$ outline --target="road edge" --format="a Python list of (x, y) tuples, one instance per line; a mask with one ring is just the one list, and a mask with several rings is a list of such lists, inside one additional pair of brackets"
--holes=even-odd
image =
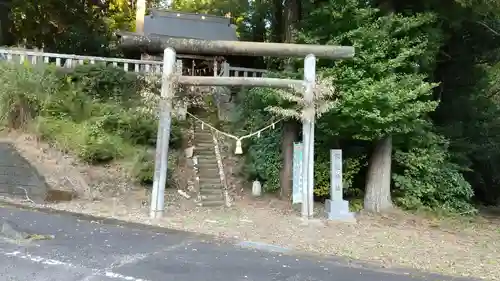
[[(78, 220), (105, 225), (142, 230), (158, 233), (167, 234), (184, 234), (190, 238), (213, 243), (221, 243), (238, 247), (242, 249), (269, 252), (273, 252), (289, 256), (296, 256), (302, 258), (319, 260), (325, 263), (343, 267), (353, 268), (397, 275), (405, 275), (415, 277), (425, 278), (428, 280), (451, 281), (483, 281), (474, 277), (447, 276), (436, 273), (425, 272), (411, 268), (397, 267), (385, 267), (375, 262), (371, 261), (359, 260), (345, 256), (338, 256), (309, 252), (304, 252), (289, 248), (281, 248), (275, 245), (263, 243), (256, 241), (245, 241), (234, 238), (220, 237), (210, 234), (193, 232), (158, 226), (144, 223), (134, 222), (119, 219), (93, 215), (71, 211), (57, 209), (44, 206), (34, 206), (30, 204), (26, 204), (14, 202), (0, 198), (0, 207), (14, 208), (29, 211), (41, 212), (46, 214), (50, 214), (71, 216)], [(276, 250), (267, 250), (262, 247), (250, 246), (250, 244), (257, 244), (266, 245)]]

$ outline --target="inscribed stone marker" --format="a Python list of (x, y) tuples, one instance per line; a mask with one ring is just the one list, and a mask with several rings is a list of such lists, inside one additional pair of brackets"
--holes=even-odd
[(354, 214), (349, 211), (349, 202), (343, 199), (343, 189), (342, 166), (342, 150), (338, 149), (330, 149), (331, 169), (331, 198), (325, 202), (326, 215), (329, 220), (354, 220)]
[(330, 149), (331, 167), (331, 200), (335, 201), (339, 201), (343, 200), (343, 188), (342, 165), (342, 150), (338, 149)]
[(303, 150), (303, 146), (301, 142), (297, 142), (299, 143), (294, 143), (293, 148), (293, 187), (292, 202), (293, 204), (302, 203), (302, 166)]

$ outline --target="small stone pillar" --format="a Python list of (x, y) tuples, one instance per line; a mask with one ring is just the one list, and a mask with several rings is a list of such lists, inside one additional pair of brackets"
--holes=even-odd
[(260, 181), (256, 180), (254, 180), (252, 186), (252, 195), (255, 197), (260, 197), (262, 192), (262, 187)]

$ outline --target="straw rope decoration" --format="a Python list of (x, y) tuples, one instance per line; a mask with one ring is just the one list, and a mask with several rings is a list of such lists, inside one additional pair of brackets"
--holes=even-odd
[(260, 137), (261, 133), (269, 129), (274, 129), (276, 124), (284, 120), (286, 118), (282, 118), (256, 131), (246, 135), (242, 136), (236, 136), (226, 132), (220, 131), (210, 124), (200, 119), (192, 114), (188, 112), (186, 113), (197, 121), (201, 123), (202, 131), (204, 128), (204, 126), (206, 126), (220, 134), (233, 139), (237, 141), (236, 142), (235, 154), (239, 155), (243, 154), (242, 145), (242, 140), (248, 138), (255, 136), (256, 136)]

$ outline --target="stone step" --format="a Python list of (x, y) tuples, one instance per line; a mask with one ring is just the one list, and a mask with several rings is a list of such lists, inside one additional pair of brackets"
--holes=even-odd
[(217, 160), (214, 152), (213, 155), (207, 152), (204, 153), (194, 153), (198, 160), (198, 164), (210, 164), (214, 163), (217, 164)]
[(222, 188), (222, 186), (219, 182), (219, 184), (208, 184), (200, 185), (200, 190), (201, 192), (205, 191), (210, 192), (217, 191), (221, 192)]
[(224, 200), (219, 200), (217, 201), (203, 201), (197, 204), (198, 206), (203, 207), (218, 207), (226, 205)]
[(218, 170), (218, 164), (216, 160), (210, 161), (212, 160), (199, 161), (198, 159), (198, 163), (197, 165), (200, 171), (205, 170)]
[(199, 174), (212, 175), (219, 175), (219, 172), (218, 165), (213, 165), (217, 162), (209, 163), (204, 162), (203, 164), (198, 163), (198, 172)]
[[(219, 179), (220, 177), (219, 171), (217, 170), (214, 169), (216, 168), (215, 166), (213, 167), (206, 167), (210, 169), (199, 168), (198, 171), (197, 175), (201, 180), (209, 178), (215, 178)], [(211, 168), (215, 168), (213, 169)]]
[(208, 138), (213, 139), (213, 134), (208, 131), (205, 131), (195, 130), (195, 140), (198, 137), (204, 137)]
[(211, 162), (205, 161), (207, 162), (198, 162), (197, 169), (198, 167), (198, 175), (211, 178), (214, 177), (219, 177), (219, 167), (217, 163), (215, 161)]
[(208, 150), (204, 149), (198, 149), (193, 152), (197, 155), (202, 156), (211, 156), (215, 157), (215, 151), (212, 149)]
[(206, 179), (213, 179), (217, 178), (218, 179), (220, 178), (219, 171), (220, 170), (211, 170), (205, 171), (201, 170), (198, 172), (198, 176), (199, 176), (201, 180)]
[(215, 152), (213, 148), (210, 149), (206, 149), (197, 147), (197, 148), (194, 152), (194, 154), (198, 156), (198, 158), (210, 159), (215, 158)]
[(211, 141), (200, 139), (196, 139), (195, 142), (195, 146), (200, 146), (207, 147), (209, 146), (214, 147), (214, 145), (213, 141)]
[(211, 161), (217, 162), (215, 155), (214, 156), (208, 155), (199, 155), (198, 158), (198, 160), (204, 161), (208, 161), (213, 162)]
[(198, 165), (197, 165), (200, 171), (205, 170), (218, 170), (218, 163), (214, 160), (212, 161), (198, 161)]
[(221, 186), (222, 184), (219, 178), (200, 178), (199, 182), (200, 184), (200, 188), (206, 187), (210, 188), (211, 187), (217, 187), (217, 188)]
[(200, 180), (200, 190), (220, 189), (222, 188), (222, 184), (220, 182), (216, 183), (206, 183)]
[(196, 146), (194, 150), (194, 153), (197, 154), (204, 153), (202, 154), (206, 157), (203, 158), (211, 158), (215, 156), (215, 151), (213, 146), (209, 147), (207, 146)]
[(212, 144), (212, 145), (214, 144), (212, 136), (195, 136), (194, 139), (195, 143), (201, 143)]
[(210, 177), (201, 177), (200, 175), (200, 183), (209, 184), (221, 184), (219, 176), (217, 175), (218, 176)]
[(211, 178), (216, 176), (219, 177), (219, 171), (218, 166), (216, 162), (201, 162), (203, 163), (198, 162), (198, 173), (199, 175), (203, 174), (206, 178), (207, 177)]
[(218, 199), (223, 198), (224, 194), (223, 196), (222, 190), (219, 189), (219, 190), (212, 189), (208, 190), (202, 190), (204, 189), (200, 190), (200, 195), (202, 199), (207, 197), (208, 196), (218, 196)]
[(202, 203), (204, 200), (205, 202), (214, 201), (224, 200), (222, 192), (218, 194), (204, 194), (206, 195), (200, 194), (201, 199)]
[[(213, 155), (209, 154), (206, 153), (201, 155), (197, 155), (198, 160), (205, 161), (211, 161), (209, 162), (213, 161), (217, 162), (215, 154), (216, 153), (212, 150), (213, 154), (214, 153)], [(196, 154), (196, 151), (195, 152)]]
[(206, 199), (206, 198), (210, 198), (215, 196), (216, 197), (220, 199), (221, 198), (223, 198), (223, 195), (222, 188), (218, 188), (220, 189), (212, 189), (206, 190), (200, 189), (199, 195)]
[(195, 149), (200, 149), (200, 148), (212, 150), (212, 151), (214, 150), (214, 146), (213, 142), (202, 142), (198, 140), (196, 140)]
[(214, 151), (212, 150), (209, 151), (205, 150), (195, 150), (193, 154), (199, 159), (204, 159), (201, 161), (212, 161), (212, 160), (216, 162), (216, 156)]
[(201, 136), (205, 137), (209, 137), (212, 138), (213, 134), (208, 131), (195, 130), (195, 137)]

